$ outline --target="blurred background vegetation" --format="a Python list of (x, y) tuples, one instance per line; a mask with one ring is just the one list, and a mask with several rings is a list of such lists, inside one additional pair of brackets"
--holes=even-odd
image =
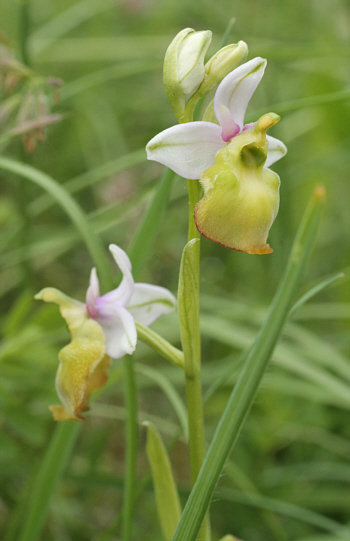
[[(261, 112), (274, 111), (283, 117), (272, 134), (287, 143), (288, 155), (274, 166), (281, 178), (281, 209), (268, 239), (275, 252), (266, 258), (231, 252), (203, 238), (201, 281), (205, 389), (231, 366), (231, 374), (206, 401), (207, 437), (209, 442), (241, 365), (241, 353), (255, 338), (284, 268), (297, 226), (313, 189), (321, 182), (327, 189), (327, 206), (318, 240), (305, 278), (304, 292), (338, 271), (345, 275), (300, 308), (288, 322), (257, 400), (221, 479), (211, 510), (215, 540), (229, 532), (246, 541), (329, 541), (343, 538), (338, 528), (350, 522), (350, 385), (350, 291), (348, 278), (350, 262), (349, 102), (350, 92), (350, 6), (346, 0), (195, 0), (60, 0), (1, 1), (1, 55), (0, 143), (2, 154), (37, 167), (64, 185), (76, 198), (106, 246), (113, 241), (127, 251), (154, 191), (163, 167), (145, 159), (144, 146), (152, 136), (176, 122), (162, 86), (162, 60), (168, 44), (181, 28), (210, 29), (214, 35), (210, 55), (217, 51), (231, 17), (236, 18), (228, 42), (247, 41), (251, 58), (258, 55), (268, 59), (267, 71), (250, 104), (247, 121), (256, 119)], [(39, 188), (5, 171), (0, 171), (1, 185), (0, 214), (1, 368), (0, 391), (0, 537), (14, 541), (21, 521), (21, 501), (37, 471), (55, 426), (47, 406), (57, 401), (54, 386), (58, 352), (69, 336), (56, 307), (35, 302), (32, 295), (44, 286), (52, 286), (83, 300), (92, 262), (68, 218)], [(114, 362), (108, 387), (95, 403), (79, 435), (70, 463), (57, 489), (42, 539), (60, 541), (117, 540), (124, 461), (124, 425), (123, 372), (120, 362)], [(177, 411), (182, 408), (183, 390), (182, 374), (165, 363), (143, 344), (136, 350), (140, 419), (151, 419), (169, 443), (180, 425), (171, 391), (178, 390)], [(187, 238), (187, 192), (184, 180), (175, 177), (167, 210), (146, 264), (139, 271), (137, 280), (163, 285), (176, 293), (180, 255)], [(151, 485), (145, 482), (137, 503), (133, 539), (161, 540)], [(190, 487), (185, 442), (180, 438), (170, 454), (184, 501)], [(177, 345), (180, 339), (175, 314), (159, 321), (154, 327)], [(148, 473), (144, 449), (145, 429), (140, 429), (139, 478)], [(34, 74), (18, 75), (13, 58), (26, 64)], [(39, 109), (44, 117), (44, 125), (28, 128)]]

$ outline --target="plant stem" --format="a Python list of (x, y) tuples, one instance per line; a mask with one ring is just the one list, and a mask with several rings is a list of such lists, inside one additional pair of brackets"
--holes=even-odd
[(138, 432), (138, 417), (137, 394), (135, 374), (133, 364), (133, 359), (129, 356), (125, 356), (123, 360), (125, 375), (125, 394), (126, 418), (125, 470), (124, 495), (123, 511), (122, 534), (123, 541), (128, 541), (131, 539), (133, 520), (133, 516), (135, 496), (137, 468)]
[[(193, 258), (192, 263), (193, 281), (192, 294), (194, 298), (191, 302), (196, 308), (189, 326), (187, 330), (189, 334), (187, 344), (191, 344), (188, 348), (183, 339), (183, 347), (185, 363), (185, 378), (186, 396), (188, 416), (190, 460), (191, 480), (192, 487), (195, 483), (205, 457), (205, 440), (201, 375), (201, 352), (200, 343), (199, 284), (200, 262), (200, 235), (195, 225), (193, 215), (196, 204), (197, 205), (200, 195), (200, 186), (198, 180), (188, 180), (189, 208), (189, 218), (188, 241), (197, 240), (193, 245)], [(197, 540), (210, 541), (211, 536), (209, 518), (207, 514), (197, 538)]]

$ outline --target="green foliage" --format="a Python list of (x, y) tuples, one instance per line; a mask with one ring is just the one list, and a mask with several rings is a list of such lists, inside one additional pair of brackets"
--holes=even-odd
[[(73, 195), (88, 224), (87, 241), (98, 235), (105, 249), (111, 241), (130, 251), (140, 281), (163, 285), (176, 292), (181, 251), (187, 240), (188, 205), (184, 180), (163, 176), (161, 167), (145, 160), (144, 145), (157, 133), (176, 122), (162, 87), (161, 65), (166, 48), (181, 27), (214, 31), (208, 57), (217, 52), (229, 18), (236, 17), (227, 42), (247, 41), (250, 59), (256, 55), (268, 58), (266, 75), (250, 105), (247, 122), (272, 109), (283, 118), (272, 134), (286, 142), (289, 155), (275, 166), (281, 178), (281, 207), (269, 238), (274, 254), (261, 257), (232, 252), (203, 239), (201, 249), (202, 377), (205, 396), (206, 439), (209, 443), (248, 353), (263, 323), (283, 270), (304, 208), (315, 186), (323, 183), (328, 194), (322, 227), (296, 305), (288, 320), (247, 421), (218, 486), (210, 511), (214, 541), (229, 533), (247, 541), (332, 541), (349, 539), (349, 465), (350, 303), (349, 132), (348, 7), (345, 0), (314, 2), (239, 1), (232, 3), (201, 0), (194, 2), (64, 0), (60, 2), (29, 1), (29, 29), (19, 30), (21, 2), (2, 2), (1, 32), (19, 59), (25, 45), (31, 70), (40, 76), (64, 79), (60, 103), (50, 103), (53, 113), (62, 115), (61, 121), (47, 127), (45, 143), (38, 142), (34, 154), (24, 156), (19, 135), (2, 147), (0, 222), (0, 290), (2, 294), (0, 361), (1, 442), (0, 447), (0, 537), (7, 541), (18, 540), (25, 515), (34, 529), (22, 534), (32, 541), (37, 524), (27, 512), (29, 490), (36, 491), (42, 481), (48, 492), (63, 473), (51, 500), (43, 498), (38, 514), (48, 509), (41, 540), (115, 541), (120, 534), (125, 441), (124, 373), (121, 362), (114, 362), (107, 388), (99, 395), (70, 455), (53, 456), (57, 476), (49, 479), (38, 476), (45, 453), (57, 437), (74, 439), (73, 428), (55, 428), (47, 406), (56, 401), (54, 386), (58, 352), (69, 336), (54, 306), (40, 306), (32, 295), (44, 286), (53, 286), (82, 301), (92, 263), (80, 236), (56, 199)], [(173, 448), (171, 458), (184, 503), (189, 493), (190, 477), (185, 457), (183, 373), (142, 343), (134, 356), (139, 396), (139, 422), (150, 418)], [(145, 452), (144, 430), (139, 432), (137, 495), (133, 539), (160, 540)], [(155, 330), (179, 348), (179, 330), (176, 313), (155, 324)], [(51, 185), (51, 197), (40, 188)], [(110, 281), (111, 269), (105, 269), (106, 281)], [(172, 353), (182, 365), (178, 349)]]

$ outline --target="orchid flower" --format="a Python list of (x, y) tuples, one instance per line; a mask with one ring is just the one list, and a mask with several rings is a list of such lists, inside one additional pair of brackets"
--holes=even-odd
[(131, 264), (127, 255), (121, 248), (112, 244), (109, 248), (115, 261), (122, 272), (123, 277), (119, 287), (100, 297), (98, 280), (96, 270), (92, 269), (85, 303), (71, 298), (54, 288), (45, 288), (34, 297), (47, 302), (54, 302), (59, 305), (61, 313), (67, 324), (72, 339), (71, 343), (61, 350), (59, 356), (60, 363), (56, 378), (56, 391), (63, 405), (55, 405), (50, 407), (55, 420), (71, 420), (80, 421), (85, 420), (81, 413), (88, 410), (89, 397), (92, 392), (103, 386), (107, 379), (107, 372), (111, 358), (117, 359), (127, 354), (132, 354), (136, 348), (137, 338), (135, 320), (147, 326), (158, 318), (174, 309), (176, 304), (175, 297), (165, 288), (142, 283), (134, 283), (131, 271)]
[(267, 235), (277, 213), (279, 204), (279, 176), (268, 167), (286, 154), (286, 147), (281, 141), (266, 134), (266, 130), (278, 121), (279, 117), (271, 113), (262, 117), (257, 123), (244, 124), (245, 111), (252, 96), (264, 73), (267, 60), (257, 57), (236, 68), (222, 80), (216, 91), (213, 103), (213, 108), (217, 122), (197, 121), (171, 127), (156, 135), (146, 146), (148, 159), (157, 161), (167, 166), (179, 175), (189, 179), (200, 179), (204, 192), (204, 197), (196, 207), (194, 216), (198, 230), (206, 237), (229, 248), (250, 253), (271, 253), (271, 248), (266, 243)]

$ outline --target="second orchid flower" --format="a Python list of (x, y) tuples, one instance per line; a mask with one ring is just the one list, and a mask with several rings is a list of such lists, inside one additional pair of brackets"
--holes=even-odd
[(147, 327), (160, 316), (173, 310), (176, 305), (176, 298), (165, 288), (142, 283), (134, 283), (131, 271), (131, 264), (126, 252), (112, 243), (110, 250), (115, 261), (122, 272), (123, 277), (119, 287), (104, 295), (100, 296), (98, 280), (96, 270), (92, 269), (85, 304), (72, 298), (53, 288), (45, 288), (34, 297), (47, 302), (53, 302), (59, 305), (62, 316), (66, 320), (72, 339), (71, 343), (63, 348), (59, 355), (60, 363), (56, 378), (56, 389), (63, 405), (55, 405), (50, 407), (55, 420), (71, 420), (80, 421), (84, 420), (82, 413), (89, 409), (88, 403), (91, 393), (104, 385), (107, 379), (107, 372), (111, 358), (117, 359), (127, 354), (132, 354), (136, 348), (137, 338), (135, 320)]

